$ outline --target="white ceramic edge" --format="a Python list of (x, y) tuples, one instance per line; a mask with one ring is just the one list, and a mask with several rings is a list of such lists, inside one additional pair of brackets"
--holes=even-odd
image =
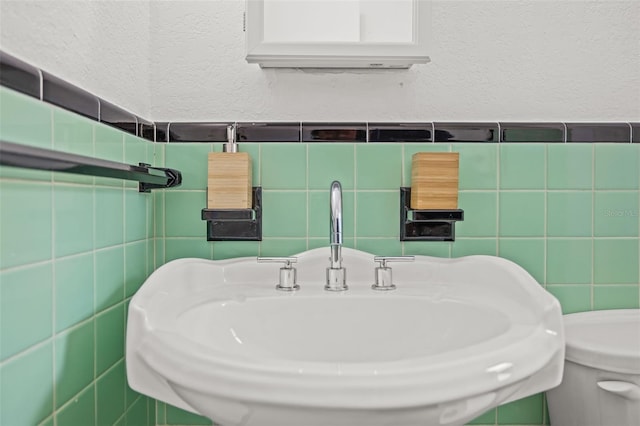
[[(583, 339), (572, 338), (571, 333), (566, 333), (566, 359), (577, 364), (599, 369), (625, 374), (640, 374), (640, 353), (634, 353), (629, 349), (618, 348), (600, 344), (594, 346), (597, 342)], [(567, 331), (573, 326), (596, 324), (602, 326), (611, 325), (611, 331), (618, 330), (626, 324), (630, 326), (634, 323), (640, 324), (640, 309), (607, 309), (609, 310), (586, 311), (564, 315), (564, 326)]]
[[(152, 274), (145, 284), (133, 298), (129, 308), (130, 326), (127, 332), (127, 347), (128, 375), (131, 387), (156, 398), (165, 401), (184, 409), (197, 412), (178, 397), (170, 386), (149, 367), (175, 361), (174, 357), (188, 356), (189, 353), (172, 352), (169, 345), (163, 345), (161, 337), (142, 339), (143, 335), (151, 331), (143, 300), (150, 294), (170, 296), (171, 289), (158, 288), (156, 277), (163, 275), (170, 269), (179, 265), (209, 267), (216, 264), (211, 279), (221, 279), (225, 283), (225, 272), (232, 277), (235, 267), (241, 267), (242, 263), (256, 258), (239, 258), (220, 261), (212, 261), (200, 259), (179, 259), (164, 265)], [(564, 357), (564, 345), (549, 355), (547, 359), (537, 358), (538, 365), (527, 364), (531, 369), (518, 365), (521, 374), (512, 376), (512, 380), (497, 383), (493, 390), (501, 388), (535, 375), (536, 371), (545, 372), (546, 377), (532, 385), (542, 390), (559, 384), (562, 368), (561, 364)], [(445, 259), (419, 256), (420, 260), (444, 267), (450, 274), (452, 266), (463, 267), (467, 265), (476, 266), (480, 264), (494, 265), (488, 269), (498, 268), (511, 274), (514, 279), (526, 281), (532, 280), (529, 274), (517, 265), (507, 260), (489, 256), (473, 256), (455, 259)], [(543, 338), (555, 333), (555, 338), (564, 339), (562, 323), (557, 320), (560, 309), (558, 301), (540, 287), (539, 291), (533, 286), (526, 286), (527, 296), (536, 299), (536, 306), (543, 306), (543, 328), (537, 336)], [(372, 255), (355, 250), (344, 249), (343, 256), (353, 259), (354, 263), (365, 262), (373, 268)], [(313, 262), (320, 255), (324, 257), (326, 248), (321, 248), (298, 254), (298, 268), (309, 259)], [(520, 342), (519, 348), (500, 348), (506, 353), (511, 349), (510, 359), (516, 359), (518, 355), (525, 356), (536, 347), (527, 347), (526, 342)], [(154, 346), (157, 356), (145, 361), (138, 352), (144, 344)], [(179, 371), (171, 370), (172, 380), (181, 381), (185, 378)], [(411, 404), (405, 395), (388, 404)], [(458, 366), (462, 377), (470, 373), (478, 366), (474, 364), (467, 373), (464, 365)], [(472, 396), (492, 389), (468, 389), (467, 395)], [(504, 402), (518, 398), (518, 390), (516, 386), (515, 393), (507, 397)], [(426, 368), (425, 371), (433, 381), (433, 374), (439, 370)], [(476, 358), (480, 364), (490, 355), (486, 354)], [(255, 395), (249, 399), (264, 399), (264, 395)], [(277, 377), (266, 375), (266, 380), (274, 381)], [(442, 398), (430, 399), (433, 403), (442, 402)], [(195, 357), (190, 360), (197, 365), (199, 360)], [(204, 390), (211, 391), (210, 387), (201, 384)], [(402, 280), (402, 274), (398, 273), (395, 278)], [(262, 272), (274, 271), (272, 266)], [(237, 396), (247, 399), (247, 394)], [(305, 285), (313, 285), (312, 279)], [(321, 283), (323, 279), (317, 279), (316, 283)], [(276, 374), (281, 378), (282, 370)], [(266, 276), (261, 272), (258, 278)], [(296, 395), (291, 395), (294, 401)]]

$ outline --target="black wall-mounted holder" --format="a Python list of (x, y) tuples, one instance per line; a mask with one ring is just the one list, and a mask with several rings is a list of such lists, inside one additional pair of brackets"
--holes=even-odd
[(410, 203), (411, 187), (400, 187), (400, 241), (455, 241), (455, 221), (464, 221), (464, 211), (460, 209), (444, 210), (435, 209), (423, 210), (410, 209)]
[(262, 241), (262, 191), (261, 187), (252, 187), (252, 202), (253, 208), (249, 209), (202, 209), (202, 220), (207, 221), (207, 241)]
[(149, 164), (145, 163), (139, 163), (139, 166), (147, 169), (147, 173), (151, 175), (155, 174), (166, 177), (167, 182), (164, 184), (159, 184), (143, 182), (139, 182), (139, 192), (148, 193), (153, 189), (163, 189), (180, 186), (182, 182), (182, 177), (181, 172), (174, 169), (166, 168), (153, 167)]

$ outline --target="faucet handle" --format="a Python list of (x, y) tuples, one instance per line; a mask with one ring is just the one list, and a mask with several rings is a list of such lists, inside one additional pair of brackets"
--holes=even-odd
[(297, 263), (297, 257), (257, 257), (257, 263), (284, 263), (284, 267), (280, 268), (279, 277), (279, 282), (276, 286), (276, 289), (282, 291), (294, 291), (299, 290), (300, 286), (296, 284), (297, 273), (296, 269), (292, 267), (292, 263)]
[(415, 260), (415, 256), (375, 256), (374, 258), (374, 262), (378, 262), (380, 263), (380, 267), (386, 267), (386, 262), (412, 262)]
[(297, 257), (294, 256), (290, 257), (279, 257), (275, 256), (277, 257), (257, 257), (257, 261), (260, 263), (285, 263), (285, 267), (291, 267), (292, 262), (293, 263), (297, 263)]
[(412, 262), (416, 258), (413, 256), (374, 256), (374, 262), (378, 262), (380, 266), (375, 268), (375, 282), (372, 286), (372, 289), (382, 291), (394, 290), (397, 287), (393, 284), (392, 277), (392, 269), (387, 266), (387, 262)]

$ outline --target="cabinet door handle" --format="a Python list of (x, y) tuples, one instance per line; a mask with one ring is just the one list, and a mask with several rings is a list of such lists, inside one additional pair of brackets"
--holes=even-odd
[(640, 386), (633, 383), (622, 381), (599, 381), (597, 383), (598, 387), (606, 391), (620, 396), (626, 399), (631, 400), (640, 400)]

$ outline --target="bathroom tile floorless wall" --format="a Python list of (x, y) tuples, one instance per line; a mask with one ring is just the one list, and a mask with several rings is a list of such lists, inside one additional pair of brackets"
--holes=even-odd
[[(0, 172), (0, 424), (10, 426), (43, 424), (52, 426), (117, 425), (143, 426), (155, 424), (155, 402), (131, 390), (126, 384), (124, 351), (127, 302), (153, 268), (153, 204), (151, 194), (138, 194), (136, 184), (118, 180), (2, 167)], [(153, 161), (155, 144), (0, 86), (0, 140), (130, 163)]]
[[(0, 424), (42, 424), (61, 425), (102, 424), (210, 424), (207, 420), (137, 394), (125, 385), (124, 334), (128, 301), (153, 269), (175, 258), (195, 256), (210, 259), (263, 255), (289, 255), (328, 244), (327, 213), (329, 183), (336, 178), (344, 185), (345, 245), (380, 255), (420, 254), (447, 257), (481, 254), (499, 255), (519, 263), (562, 303), (564, 313), (595, 309), (640, 307), (639, 225), (640, 143), (570, 143), (535, 141), (511, 143), (435, 142), (242, 142), (239, 150), (251, 153), (255, 186), (263, 186), (264, 238), (259, 242), (207, 242), (200, 212), (206, 202), (207, 153), (222, 150), (219, 142), (154, 143), (7, 89), (0, 87), (0, 137), (4, 140), (134, 164), (142, 161), (183, 171), (183, 186), (141, 195), (135, 183), (4, 167), (0, 171), (0, 312), (2, 323), (0, 351)], [(452, 151), (460, 153), (460, 208), (465, 209), (465, 220), (456, 226), (456, 242), (399, 242), (399, 187), (410, 186), (411, 154), (424, 151)], [(543, 395), (536, 395), (489, 411), (470, 424), (539, 425), (548, 423)], [(460, 126), (448, 126), (448, 133), (459, 131)]]
[[(640, 307), (639, 216), (640, 146), (636, 144), (586, 143), (404, 143), (241, 143), (239, 149), (252, 154), (254, 186), (263, 186), (264, 236), (261, 242), (205, 242), (205, 225), (199, 215), (206, 202), (206, 153), (221, 150), (220, 143), (183, 143), (160, 144), (158, 156), (167, 166), (185, 170), (185, 184), (180, 188), (156, 194), (156, 265), (181, 257), (220, 259), (239, 256), (286, 256), (328, 244), (328, 187), (334, 178), (343, 184), (345, 245), (380, 255), (402, 255), (419, 254), (443, 257), (455, 257), (477, 254), (498, 255), (520, 264), (543, 286), (560, 300), (564, 313), (596, 309)], [(460, 153), (460, 184), (459, 205), (465, 212), (465, 220), (456, 225), (456, 242), (399, 242), (399, 186), (410, 186), (411, 154), (422, 151), (452, 151)], [(491, 410), (470, 423), (496, 425), (548, 425), (544, 396), (539, 394)], [(157, 414), (158, 424), (208, 424), (207, 420), (159, 403)]]

